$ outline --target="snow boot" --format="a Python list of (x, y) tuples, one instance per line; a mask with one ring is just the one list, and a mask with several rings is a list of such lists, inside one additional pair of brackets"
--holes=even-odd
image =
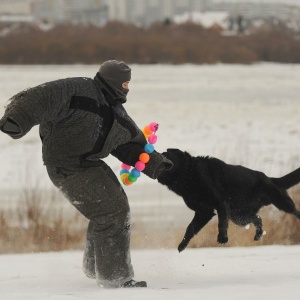
[(144, 281), (140, 281), (138, 282), (132, 279), (126, 282), (122, 285), (122, 288), (132, 288), (143, 287), (147, 287), (147, 283)]

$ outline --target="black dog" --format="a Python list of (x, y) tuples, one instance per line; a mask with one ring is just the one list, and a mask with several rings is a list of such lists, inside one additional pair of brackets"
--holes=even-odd
[(195, 212), (195, 216), (187, 228), (184, 238), (178, 247), (179, 252), (184, 250), (193, 236), (197, 234), (212, 218), (215, 215), (214, 210), (218, 215), (218, 242), (223, 244), (228, 242), (227, 232), (229, 219), (239, 226), (245, 226), (253, 222), (256, 229), (254, 240), (260, 240), (263, 234), (261, 218), (257, 215), (258, 211), (264, 206), (272, 204), (281, 210), (294, 215), (300, 219), (300, 212), (296, 210), (295, 205), (292, 200), (287, 194), (286, 190), (300, 182), (300, 168), (280, 178), (269, 178), (264, 173), (256, 171), (240, 166), (229, 165), (219, 159), (207, 157), (194, 157), (189, 154), (178, 149), (169, 149), (163, 153), (174, 165), (172, 169), (163, 173), (158, 177), (158, 181), (183, 198), (187, 206)]

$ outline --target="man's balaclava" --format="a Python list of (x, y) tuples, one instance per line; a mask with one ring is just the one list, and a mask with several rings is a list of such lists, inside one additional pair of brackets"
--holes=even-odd
[(131, 77), (131, 68), (122, 61), (113, 60), (109, 60), (104, 62), (101, 66), (99, 70), (99, 73), (105, 80), (114, 90), (119, 97), (120, 95), (120, 99), (122, 103), (126, 103), (126, 97), (129, 90), (122, 87), (122, 84), (125, 82), (130, 81)]

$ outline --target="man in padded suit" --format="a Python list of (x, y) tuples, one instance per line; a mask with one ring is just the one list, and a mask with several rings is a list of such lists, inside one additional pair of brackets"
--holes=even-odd
[[(117, 178), (111, 169), (102, 159), (111, 154), (128, 165), (134, 165), (147, 142), (143, 134), (129, 116), (123, 106), (127, 99), (128, 85), (131, 78), (131, 70), (124, 62), (109, 60), (102, 64), (94, 79), (79, 77), (62, 79), (45, 83), (21, 92), (12, 97), (0, 122), (1, 131), (16, 139), (23, 137), (35, 125), (40, 125), (40, 135), (43, 145), (42, 150), (43, 160), (50, 178), (56, 187), (60, 189), (73, 206), (89, 220), (86, 245), (83, 262), (83, 270), (88, 277), (96, 279), (99, 286), (106, 288), (131, 287), (147, 287), (146, 281), (135, 281), (130, 252), (130, 211), (127, 197)], [(164, 171), (172, 167), (172, 163), (159, 153), (153, 152), (150, 156), (150, 160), (143, 172), (151, 178), (155, 179)]]

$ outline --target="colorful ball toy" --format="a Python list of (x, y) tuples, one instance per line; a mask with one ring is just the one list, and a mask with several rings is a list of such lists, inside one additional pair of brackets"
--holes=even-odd
[(153, 153), (155, 149), (154, 145), (157, 141), (157, 137), (155, 134), (159, 127), (157, 123), (156, 122), (152, 122), (147, 127), (146, 125), (142, 131), (144, 135), (147, 140), (147, 144), (144, 147), (144, 152), (140, 154), (139, 159), (135, 164), (134, 168), (132, 170), (130, 165), (128, 165), (123, 163), (121, 166), (120, 177), (121, 180), (124, 185), (130, 185), (137, 181), (137, 180), (140, 176), (142, 171), (145, 169), (146, 165), (150, 160), (150, 156), (149, 154)]

